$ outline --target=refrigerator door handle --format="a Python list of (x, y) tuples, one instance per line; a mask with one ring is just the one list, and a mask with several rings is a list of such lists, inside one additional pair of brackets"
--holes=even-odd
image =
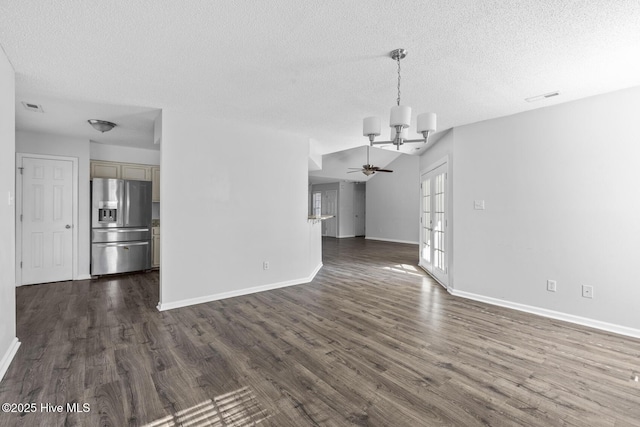
[(125, 224), (123, 225), (128, 226), (130, 223), (130, 209), (131, 205), (130, 194), (130, 184), (128, 181), (124, 181), (124, 186), (125, 190), (124, 192), (125, 202), (124, 206), (125, 212), (125, 219), (124, 217)]
[(149, 228), (138, 228), (116, 229), (95, 229), (95, 228), (91, 230), (96, 233), (119, 233), (140, 232), (145, 232), (149, 231)]
[(141, 241), (139, 242), (125, 242), (103, 243), (95, 243), (93, 244), (97, 247), (123, 247), (136, 246), (149, 245), (149, 241)]
[(122, 180), (118, 180), (118, 203), (124, 214), (124, 215), (120, 215), (120, 216), (117, 221), (117, 222), (120, 227), (124, 226), (124, 216), (128, 216), (128, 206), (124, 206), (124, 198), (125, 192), (124, 181)]

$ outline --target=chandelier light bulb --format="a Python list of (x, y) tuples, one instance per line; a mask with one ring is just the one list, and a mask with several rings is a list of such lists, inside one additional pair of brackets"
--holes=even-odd
[(430, 132), (435, 132), (436, 128), (436, 113), (422, 113), (417, 116), (417, 133)]
[(390, 127), (401, 126), (405, 128), (410, 127), (411, 113), (411, 107), (399, 105), (391, 108), (390, 117)]
[(369, 135), (379, 136), (381, 133), (381, 120), (377, 117), (366, 117), (363, 121), (363, 136), (371, 136)]

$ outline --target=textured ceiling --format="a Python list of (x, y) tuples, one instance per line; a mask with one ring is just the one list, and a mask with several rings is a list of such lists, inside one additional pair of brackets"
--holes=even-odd
[[(387, 56), (389, 51), (403, 46), (410, 53), (402, 63), (402, 101), (416, 112), (438, 112), (439, 130), (640, 84), (640, 0), (585, 1), (557, 0), (507, 0), (321, 1), (278, 0), (270, 1), (191, 0), (186, 2), (161, 0), (115, 1), (93, 0), (24, 1), (0, 0), (0, 42), (17, 72), (17, 92), (97, 103), (206, 111), (215, 116), (292, 132), (319, 141), (318, 151), (326, 153), (366, 144), (361, 134), (361, 118), (375, 114), (387, 120), (389, 108), (395, 102), (396, 66)], [(529, 104), (524, 98), (559, 90), (561, 96)]]

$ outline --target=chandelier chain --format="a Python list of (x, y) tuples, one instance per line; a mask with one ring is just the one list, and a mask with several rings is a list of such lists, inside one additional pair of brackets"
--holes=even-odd
[(399, 107), (400, 103), (401, 91), (400, 87), (401, 81), (401, 71), (400, 60), (400, 56), (399, 54), (397, 58), (398, 72), (398, 78), (397, 89), (398, 93), (397, 100), (397, 104)]

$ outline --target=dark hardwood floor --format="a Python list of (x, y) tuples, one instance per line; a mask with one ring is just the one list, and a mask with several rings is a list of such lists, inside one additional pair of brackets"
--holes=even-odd
[[(0, 426), (125, 426), (130, 425), (251, 426), (430, 426), (441, 425), (464, 426), (640, 426), (640, 384), (632, 378), (640, 374), (640, 341), (566, 323), (450, 296), (416, 266), (416, 246), (355, 239), (324, 240), (324, 267), (312, 283), (158, 313), (158, 273), (21, 287), (17, 289), (17, 332), (22, 344), (0, 387), (0, 402), (37, 404), (36, 413), (0, 413)], [(89, 412), (43, 413), (40, 404), (56, 405), (88, 404)]]

